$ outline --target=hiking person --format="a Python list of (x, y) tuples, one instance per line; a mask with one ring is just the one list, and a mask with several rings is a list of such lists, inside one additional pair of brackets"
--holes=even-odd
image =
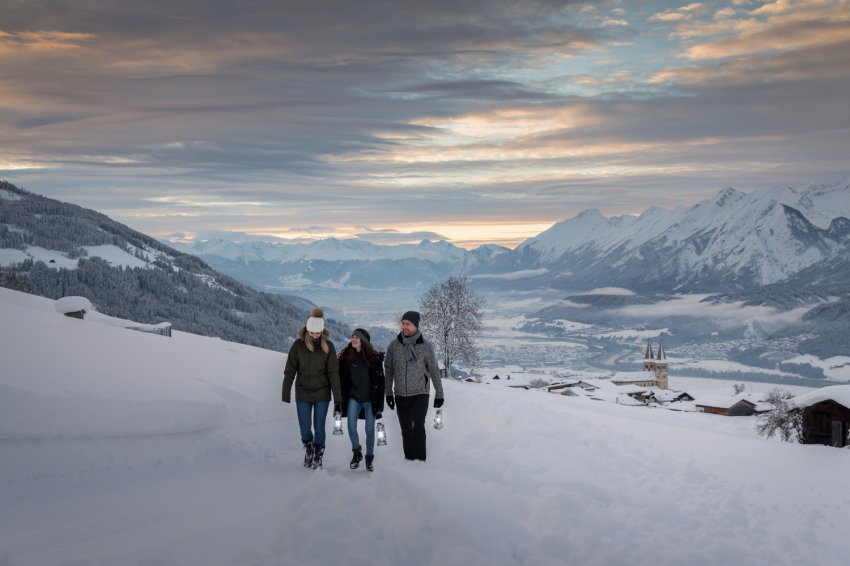
[(298, 337), (291, 347), (286, 361), (282, 391), (282, 401), (289, 404), (293, 382), (295, 386), (295, 399), (301, 439), (305, 449), (304, 466), (313, 469), (322, 468), (325, 445), (325, 423), (332, 395), (335, 403), (334, 411), (339, 410), (341, 396), (337, 355), (333, 343), (329, 341), (330, 332), (325, 328), (323, 311), (319, 308), (313, 308), (305, 326), (300, 329)]
[(347, 418), (347, 426), (353, 454), (350, 463), (350, 469), (357, 469), (363, 459), (363, 452), (358, 433), (358, 421), (362, 418), (365, 422), (366, 448), (365, 461), (366, 470), (374, 471), (375, 421), (382, 416), (384, 401), (385, 381), (383, 368), (384, 354), (373, 348), (370, 335), (365, 329), (358, 328), (353, 331), (350, 342), (341, 352), (339, 358), (339, 366), (342, 401), (342, 416)]
[(420, 314), (415, 311), (408, 311), (402, 316), (400, 333), (388, 346), (384, 363), (385, 373), (386, 405), (392, 410), (397, 407), (397, 412), (402, 434), (405, 458), (409, 460), (426, 460), (426, 443), (425, 420), (427, 414), (429, 398), (429, 382), (433, 383), (435, 391), (434, 407), (439, 408), (445, 403), (440, 372), (432, 345), (425, 340), (418, 328), (420, 321)]

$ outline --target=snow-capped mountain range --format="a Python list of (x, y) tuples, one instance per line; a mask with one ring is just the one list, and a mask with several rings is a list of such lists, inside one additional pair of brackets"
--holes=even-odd
[(847, 256), (850, 239), (850, 176), (801, 188), (779, 187), (744, 193), (730, 187), (691, 207), (680, 207), (670, 210), (652, 206), (639, 216), (626, 215), (607, 217), (594, 208), (556, 224), (512, 250), (496, 246), (484, 246), (468, 251), (445, 242), (424, 241), (417, 245), (386, 246), (358, 240), (328, 239), (310, 243), (237, 242), (219, 239), (172, 246), (201, 257), (216, 268), (259, 287), (298, 288), (315, 285), (330, 289), (379, 289), (415, 284), (425, 287), (452, 274), (469, 275), (478, 285), (530, 289), (537, 287), (578, 290), (615, 286), (646, 292), (697, 291), (738, 291), (781, 282), (804, 270), (816, 272), (820, 264), (833, 266)]
[(652, 207), (639, 216), (604, 217), (596, 210), (589, 210), (556, 225), (519, 246), (514, 252), (515, 268), (545, 267), (562, 277), (569, 274), (569, 284), (580, 289), (613, 284), (643, 291), (695, 291), (738, 290), (780, 282), (802, 270), (829, 259), (847, 249), (850, 237), (850, 179), (845, 178), (828, 183), (814, 184), (798, 190), (788, 187), (761, 190), (746, 194), (731, 188), (724, 189), (712, 198), (691, 207), (668, 210)]
[(402, 286), (429, 285), (454, 273), (469, 271), (479, 266), (489, 264), (496, 255), (511, 252), (506, 248), (492, 245), (484, 246), (468, 251), (444, 241), (434, 242), (424, 240), (418, 244), (380, 245), (361, 240), (329, 238), (309, 243), (239, 242), (222, 239), (199, 241), (188, 244), (170, 243), (181, 251), (201, 257), (220, 270), (257, 287), (265, 288), (297, 290), (315, 286), (328, 289), (390, 289)]

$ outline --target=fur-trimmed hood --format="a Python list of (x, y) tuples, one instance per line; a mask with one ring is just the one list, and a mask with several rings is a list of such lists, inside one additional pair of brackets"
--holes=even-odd
[[(313, 342), (307, 334), (307, 329), (305, 324), (300, 330), (298, 334), (298, 338), (304, 341), (305, 345), (310, 352), (314, 351)], [(323, 352), (327, 354), (329, 351), (329, 345), (328, 347), (330, 332), (326, 327), (322, 332), (321, 341), (321, 347)]]

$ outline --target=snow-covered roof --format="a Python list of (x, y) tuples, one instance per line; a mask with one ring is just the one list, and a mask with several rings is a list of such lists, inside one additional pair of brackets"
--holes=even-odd
[(90, 311), (94, 309), (91, 303), (87, 298), (80, 296), (68, 296), (56, 300), (54, 306), (56, 312), (63, 314), (82, 311)]
[(694, 402), (690, 401), (674, 401), (664, 405), (668, 410), (686, 412), (695, 412), (696, 408)]
[(644, 406), (644, 403), (628, 395), (618, 395), (615, 400), (615, 403), (623, 405), (634, 406)]
[(647, 387), (637, 386), (639, 385), (625, 384), (627, 385), (617, 386), (616, 391), (619, 394), (623, 394), (627, 395), (646, 392), (648, 389)]
[(650, 390), (655, 398), (659, 401), (673, 401), (683, 395), (687, 395), (687, 393), (682, 391), (677, 391), (668, 389), (666, 390), (653, 387)]
[(618, 372), (615, 376), (611, 378), (611, 382), (617, 383), (621, 383), (641, 381), (656, 381), (656, 376), (654, 372), (644, 371), (636, 371), (634, 372)]
[(566, 396), (581, 397), (591, 397), (592, 393), (580, 388), (576, 387), (572, 387), (553, 391), (554, 393)]
[(740, 394), (738, 395), (729, 396), (723, 395), (705, 395), (700, 397), (693, 402), (697, 406), (703, 406), (728, 409), (740, 402), (743, 401), (755, 406), (755, 402), (746, 398), (747, 394)]
[(829, 400), (835, 401), (845, 407), (850, 408), (850, 385), (836, 385), (821, 388), (795, 397), (788, 401), (791, 407), (806, 408), (821, 402)]

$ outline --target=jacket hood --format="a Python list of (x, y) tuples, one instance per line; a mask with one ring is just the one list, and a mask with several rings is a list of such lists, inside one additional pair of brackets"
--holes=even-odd
[[(307, 333), (306, 324), (299, 330), (298, 338), (305, 340), (308, 338)], [(325, 340), (329, 340), (330, 332), (326, 327), (322, 332), (322, 336)]]
[[(330, 333), (326, 327), (322, 332), (320, 339), (320, 345), (321, 349), (325, 354), (329, 353), (331, 343), (329, 339)], [(299, 332), (299, 337), (303, 342), (308, 350), (312, 352), (314, 347), (310, 338), (307, 334), (307, 329), (305, 324)]]

